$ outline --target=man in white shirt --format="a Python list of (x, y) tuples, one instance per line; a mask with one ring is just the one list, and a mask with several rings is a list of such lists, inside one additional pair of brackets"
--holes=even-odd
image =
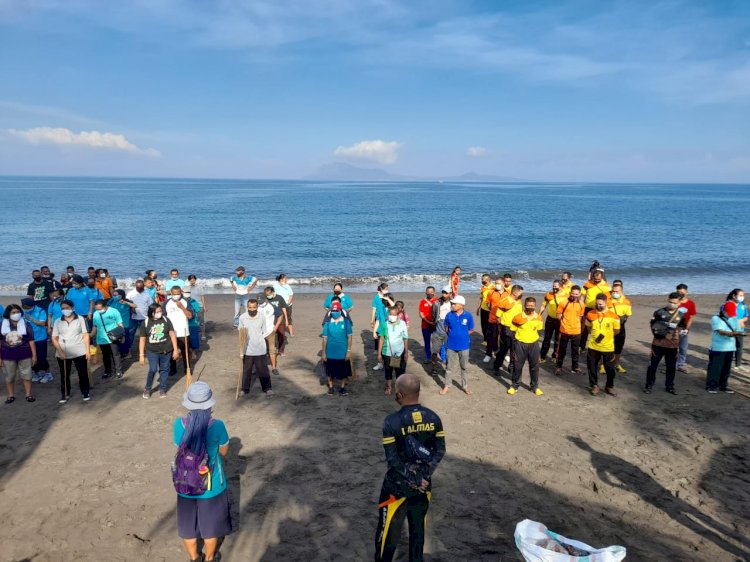
[[(177, 286), (173, 286), (170, 291), (170, 297), (164, 306), (166, 315), (172, 324), (179, 348), (182, 353), (185, 370), (187, 374), (189, 357), (189, 353), (186, 353), (189, 331), (188, 320), (192, 317), (193, 313), (189, 306), (187, 301), (182, 297), (182, 289)], [(170, 376), (175, 375), (177, 371), (176, 362), (173, 357), (170, 361)]]
[(137, 279), (135, 283), (135, 287), (126, 295), (126, 299), (134, 303), (137, 307), (131, 313), (131, 317), (129, 329), (130, 333), (129, 342), (135, 341), (135, 334), (143, 321), (146, 319), (149, 306), (154, 302), (150, 295), (145, 289), (144, 282), (142, 279)]
[(247, 306), (247, 311), (239, 316), (239, 326), (241, 341), (245, 342), (242, 351), (243, 366), (242, 389), (242, 395), (248, 395), (256, 374), (260, 382), (262, 390), (267, 396), (273, 394), (266, 353), (267, 349), (266, 342), (268, 337), (274, 335), (273, 307), (269, 305), (260, 308), (271, 308), (272, 312), (270, 317), (260, 310), (256, 299), (249, 299)]

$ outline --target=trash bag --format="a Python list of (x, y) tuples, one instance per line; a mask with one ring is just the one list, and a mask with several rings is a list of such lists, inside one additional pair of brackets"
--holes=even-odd
[(551, 531), (544, 524), (526, 519), (518, 523), (514, 534), (516, 545), (522, 554), (526, 562), (619, 562), (626, 557), (626, 548), (618, 545), (599, 549), (575, 540), (569, 539)]

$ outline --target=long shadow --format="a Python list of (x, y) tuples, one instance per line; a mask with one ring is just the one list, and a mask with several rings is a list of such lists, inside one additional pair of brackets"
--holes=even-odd
[[(637, 495), (644, 501), (668, 514), (673, 520), (713, 543), (723, 550), (741, 559), (746, 559), (750, 554), (750, 541), (722, 523), (706, 515), (690, 504), (673, 494), (640, 468), (614, 455), (595, 450), (581, 438), (568, 436), (568, 440), (584, 451), (590, 453), (592, 464), (600, 480), (607, 485), (627, 491)], [(730, 542), (727, 538), (731, 538), (735, 542)]]

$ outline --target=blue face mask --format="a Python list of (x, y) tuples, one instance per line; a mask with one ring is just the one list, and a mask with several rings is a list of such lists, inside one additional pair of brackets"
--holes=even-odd
[(332, 318), (336, 319), (342, 316), (340, 311), (336, 311), (331, 313)]

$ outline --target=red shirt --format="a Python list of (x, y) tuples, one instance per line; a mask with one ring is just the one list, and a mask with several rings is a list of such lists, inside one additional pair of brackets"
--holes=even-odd
[(684, 302), (680, 303), (679, 306), (685, 308), (687, 311), (684, 316), (686, 324), (691, 318), (697, 314), (697, 309), (695, 303), (689, 299)]
[[(433, 303), (437, 300), (437, 296), (432, 299), (425, 298), (420, 301), (419, 308), (419, 312), (426, 318), (431, 321), (433, 320), (432, 313), (432, 307)], [(421, 328), (424, 329), (430, 328), (433, 326), (429, 324), (423, 319), (421, 323)]]

